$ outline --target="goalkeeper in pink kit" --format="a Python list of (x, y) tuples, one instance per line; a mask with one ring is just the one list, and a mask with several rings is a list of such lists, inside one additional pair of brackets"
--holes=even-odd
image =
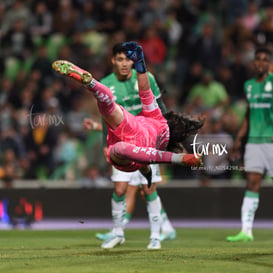
[[(142, 105), (142, 111), (139, 115), (134, 116), (115, 103), (113, 94), (109, 89), (98, 81), (94, 79), (90, 73), (65, 60), (59, 60), (54, 62), (52, 66), (54, 70), (63, 75), (71, 77), (85, 85), (88, 90), (95, 96), (99, 110), (107, 126), (108, 131), (107, 142), (108, 150), (107, 155), (110, 161), (117, 169), (128, 172), (139, 170), (147, 178), (148, 184), (143, 184), (143, 189), (146, 194), (150, 194), (152, 190), (151, 183), (151, 171), (149, 164), (169, 163), (180, 164), (187, 166), (200, 166), (202, 163), (202, 158), (198, 156), (183, 153), (183, 148), (182, 143), (189, 135), (196, 134), (203, 125), (203, 120), (198, 120), (185, 116), (180, 113), (169, 112), (163, 115), (157, 104), (153, 94), (151, 90), (143, 54), (141, 46), (134, 42), (128, 42), (123, 44), (125, 54), (129, 59), (133, 60), (137, 71), (139, 94)], [(151, 249), (160, 248), (159, 238), (159, 233), (152, 238), (158, 247), (151, 247)], [(124, 242), (120, 235), (119, 242), (120, 244)]]

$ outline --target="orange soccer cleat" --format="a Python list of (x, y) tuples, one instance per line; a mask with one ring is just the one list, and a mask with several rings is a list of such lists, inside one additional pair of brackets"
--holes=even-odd
[(185, 154), (182, 159), (182, 162), (184, 166), (188, 166), (199, 167), (203, 165), (202, 156), (198, 155), (198, 157), (197, 157), (193, 154)]
[(93, 77), (92, 77), (91, 73), (82, 69), (70, 62), (65, 60), (57, 60), (52, 63), (52, 68), (57, 72), (62, 75), (70, 77), (74, 79), (83, 84), (89, 84), (91, 81)]

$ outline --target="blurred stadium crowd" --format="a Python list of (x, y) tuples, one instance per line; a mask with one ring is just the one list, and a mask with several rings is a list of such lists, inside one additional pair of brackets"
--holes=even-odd
[[(143, 47), (148, 68), (156, 77), (162, 91), (162, 95), (168, 110), (182, 111), (195, 115), (205, 115), (207, 122), (202, 131), (202, 143), (225, 143), (229, 148), (247, 107), (244, 100), (243, 82), (253, 75), (253, 61), (254, 51), (257, 46), (266, 45), (273, 48), (273, 1), (222, 0), (82, 0), (40, 1), (36, 0), (2, 0), (0, 4), (0, 76), (0, 175), (8, 187), (13, 179), (75, 179), (85, 186), (100, 186), (109, 185), (109, 168), (103, 157), (100, 132), (85, 132), (82, 126), (82, 121), (85, 116), (100, 121), (94, 99), (79, 85), (54, 74), (50, 63), (56, 59), (67, 59), (90, 71), (98, 80), (112, 71), (110, 59), (112, 46), (118, 42), (133, 40), (138, 41)], [(222, 156), (220, 161), (212, 159), (205, 161), (205, 169), (200, 172), (173, 166), (165, 168), (170, 178), (199, 177), (204, 181), (211, 178), (228, 178), (236, 176), (238, 172), (237, 168), (232, 169), (228, 157)], [(223, 168), (214, 169), (214, 164)]]

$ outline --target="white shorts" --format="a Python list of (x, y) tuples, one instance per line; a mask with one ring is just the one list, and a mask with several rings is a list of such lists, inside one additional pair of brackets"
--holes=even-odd
[(263, 174), (264, 174), (266, 171), (269, 176), (273, 177), (273, 143), (257, 144), (252, 143), (248, 143), (245, 148), (244, 161), (245, 171), (248, 172), (253, 172)]
[[(112, 182), (127, 182), (130, 184), (128, 185), (137, 186), (143, 184), (147, 184), (147, 179), (139, 172), (141, 171), (129, 172), (124, 172), (119, 170), (112, 166), (112, 174), (111, 178)], [(150, 164), (152, 171), (152, 183), (155, 183), (163, 181), (162, 180), (160, 173), (159, 165), (157, 164), (152, 164), (151, 166)]]

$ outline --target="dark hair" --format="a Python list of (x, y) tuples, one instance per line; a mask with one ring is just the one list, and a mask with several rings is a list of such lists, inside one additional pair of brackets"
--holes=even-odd
[(120, 53), (124, 53), (125, 51), (124, 46), (123, 48), (122, 43), (117, 43), (113, 46), (112, 51), (113, 56), (115, 56), (115, 55)]
[(260, 53), (264, 53), (270, 56), (271, 58), (272, 53), (270, 49), (266, 47), (259, 47), (261, 48), (257, 48), (255, 51), (255, 56)]
[(168, 112), (163, 115), (167, 121), (170, 131), (170, 137), (167, 149), (169, 151), (175, 152), (177, 150), (181, 149), (182, 146), (184, 146), (183, 143), (188, 137), (197, 133), (199, 129), (203, 126), (205, 120), (203, 119), (196, 119), (194, 118), (181, 113), (177, 113), (173, 111), (169, 111), (171, 112)]

